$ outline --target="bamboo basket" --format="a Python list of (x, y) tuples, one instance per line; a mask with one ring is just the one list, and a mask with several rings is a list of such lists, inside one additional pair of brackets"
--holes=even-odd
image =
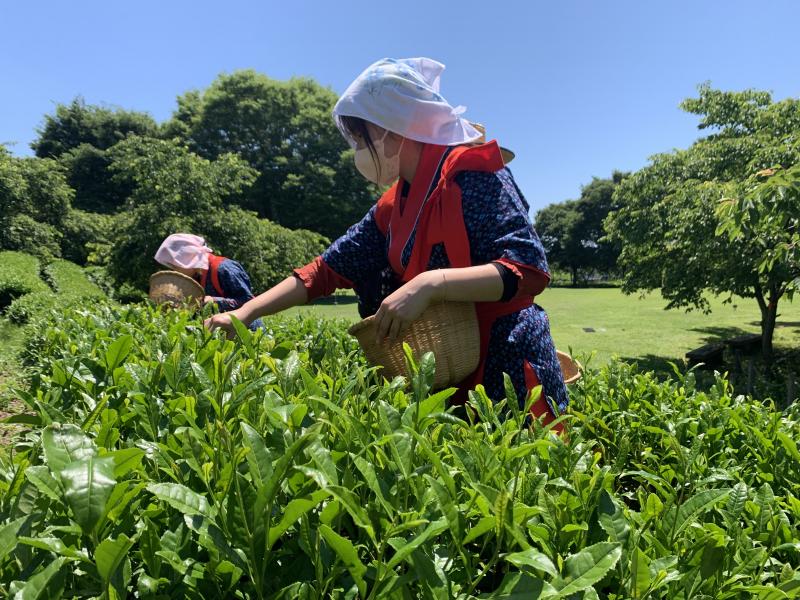
[[(436, 357), (435, 390), (459, 384), (478, 367), (480, 350), (479, 327), (473, 303), (448, 302), (431, 305), (416, 321), (412, 323), (400, 339), (394, 342), (376, 343), (374, 317), (369, 317), (350, 327), (348, 332), (357, 339), (370, 363), (381, 366), (385, 377), (389, 379), (399, 375), (408, 376), (402, 342), (408, 343), (417, 356), (431, 350)], [(556, 350), (564, 382), (568, 384), (575, 383), (581, 376), (582, 365), (567, 353)]]
[(157, 304), (169, 304), (174, 307), (183, 306), (193, 304), (200, 307), (205, 296), (204, 289), (194, 279), (175, 271), (168, 270), (154, 273), (150, 278), (150, 285), (149, 298)]
[(419, 318), (411, 324), (400, 338), (394, 342), (376, 343), (374, 316), (369, 317), (350, 327), (348, 332), (356, 337), (370, 362), (383, 367), (383, 375), (389, 379), (399, 375), (408, 376), (402, 342), (408, 343), (417, 355), (431, 350), (436, 358), (434, 389), (440, 389), (456, 385), (478, 368), (480, 350), (479, 329), (474, 304), (459, 302), (436, 303), (427, 308)]

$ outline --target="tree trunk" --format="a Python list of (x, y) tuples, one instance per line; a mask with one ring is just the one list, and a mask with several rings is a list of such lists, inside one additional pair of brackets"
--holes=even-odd
[(577, 275), (578, 271), (577, 267), (572, 266), (571, 269), (572, 287), (577, 287)]
[(771, 288), (769, 298), (765, 298), (758, 285), (755, 290), (758, 303), (761, 311), (762, 353), (762, 358), (766, 367), (771, 368), (774, 359), (773, 344), (774, 331), (776, 323), (778, 302), (780, 298), (780, 293), (775, 288)]

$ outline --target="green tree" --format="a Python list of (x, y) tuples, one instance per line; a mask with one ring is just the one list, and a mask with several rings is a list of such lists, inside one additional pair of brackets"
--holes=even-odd
[(111, 148), (111, 168), (117, 178), (132, 186), (133, 192), (129, 200), (129, 210), (116, 219), (117, 230), (108, 265), (109, 272), (119, 285), (127, 284), (142, 289), (146, 286), (149, 275), (158, 268), (152, 257), (167, 234), (184, 231), (204, 236), (211, 248), (241, 262), (250, 273), (252, 283), (256, 289), (264, 289), (290, 274), (292, 267), (300, 266), (311, 259), (323, 249), (327, 240), (309, 232), (296, 232), (259, 218), (255, 214), (230, 205), (230, 199), (241, 195), (256, 179), (257, 173), (234, 154), (223, 154), (213, 161), (200, 157), (178, 142), (131, 137)]
[(581, 216), (581, 237), (583, 245), (591, 249), (588, 265), (593, 270), (608, 274), (616, 271), (620, 247), (619, 243), (607, 239), (604, 222), (609, 213), (617, 208), (613, 198), (614, 190), (628, 174), (614, 170), (611, 178), (593, 178), (592, 182), (582, 188), (580, 198), (578, 202), (577, 209)]
[(550, 205), (536, 213), (535, 226), (545, 248), (549, 263), (571, 273), (572, 285), (577, 285), (581, 275), (586, 276), (593, 272), (609, 273), (615, 270), (619, 249), (618, 244), (605, 238), (606, 234), (602, 222), (614, 207), (613, 198), (613, 190), (626, 175), (616, 171), (610, 179), (594, 178), (592, 182), (582, 188), (580, 199)]
[(68, 105), (58, 104), (54, 115), (46, 115), (44, 125), (38, 130), (39, 136), (31, 145), (38, 158), (57, 158), (83, 144), (87, 144), (101, 150), (106, 150), (131, 134), (146, 137), (156, 137), (158, 133), (158, 126), (154, 119), (147, 113), (117, 109), (112, 109), (86, 104), (82, 98), (77, 97)]
[(800, 163), (800, 101), (793, 98), (774, 103), (769, 93), (760, 91), (724, 92), (702, 85), (698, 97), (686, 100), (681, 108), (701, 117), (699, 128), (712, 131), (687, 149), (653, 156), (649, 165), (622, 181), (613, 196), (620, 206), (605, 221), (610, 238), (622, 244), (619, 264), (624, 276), (623, 290), (629, 294), (637, 290), (660, 290), (669, 308), (710, 310), (705, 293), (757, 299), (760, 308), (764, 359), (769, 364), (773, 357), (772, 338), (779, 300), (788, 290), (786, 277), (775, 270), (763, 268), (765, 252), (772, 244), (764, 228), (757, 226), (747, 229), (754, 237), (739, 235), (720, 220), (719, 205), (724, 198), (751, 198), (748, 188), (755, 174), (773, 165), (788, 168)]
[(71, 206), (73, 192), (66, 181), (63, 168), (54, 160), (34, 158), (14, 158), (0, 145), (0, 248), (27, 252), (46, 258), (60, 256), (61, 230)]
[(778, 302), (785, 295), (790, 301), (800, 286), (800, 163), (788, 169), (767, 169), (759, 172), (746, 183), (744, 193), (739, 193), (737, 197), (723, 199), (717, 207), (718, 227), (716, 233), (726, 235), (731, 243), (752, 245), (756, 248), (755, 264), (758, 282), (754, 287), (754, 294), (762, 314), (762, 339), (769, 342), (762, 347), (765, 356), (770, 360), (772, 353), (771, 342), (776, 324)]
[(143, 289), (155, 265), (153, 257), (161, 242), (168, 234), (183, 230), (190, 230), (221, 209), (226, 198), (238, 194), (253, 182), (256, 174), (241, 159), (229, 153), (213, 161), (201, 158), (176, 142), (143, 138), (133, 136), (115, 145), (109, 152), (114, 180), (131, 186), (133, 190), (128, 202), (128, 211), (120, 220), (109, 262), (109, 272), (119, 284), (127, 283)]
[(579, 227), (581, 216), (577, 209), (577, 201), (573, 200), (551, 205), (537, 212), (535, 219), (535, 227), (544, 247), (549, 265), (570, 272), (573, 286), (577, 285), (579, 269), (585, 265), (586, 253), (580, 242)]
[(258, 178), (240, 205), (287, 227), (312, 229), (330, 237), (339, 237), (349, 225), (359, 220), (375, 200), (377, 189), (362, 178), (354, 168), (353, 154), (338, 131), (331, 117), (331, 110), (337, 98), (333, 92), (310, 79), (294, 78), (286, 82), (273, 80), (251, 69), (219, 76), (205, 92), (191, 91), (178, 98), (178, 108), (164, 128), (164, 133), (185, 140), (193, 151), (211, 160), (228, 153), (236, 153), (258, 172)]
[(113, 180), (109, 169), (110, 159), (107, 154), (108, 149), (128, 136), (158, 137), (159, 127), (153, 118), (147, 113), (87, 105), (81, 97), (75, 99), (68, 105), (58, 104), (54, 115), (47, 115), (38, 137), (32, 145), (37, 157), (58, 159), (66, 168), (67, 181), (75, 191), (74, 207), (85, 211), (109, 213), (118, 209), (131, 192), (130, 188)]

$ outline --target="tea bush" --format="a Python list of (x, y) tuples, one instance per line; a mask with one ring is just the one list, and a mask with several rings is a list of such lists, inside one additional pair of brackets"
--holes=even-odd
[(0, 255), (0, 309), (7, 307), (14, 299), (32, 292), (46, 291), (48, 287), (40, 278), (40, 264), (37, 258), (28, 254), (14, 251), (2, 251)]
[(31, 412), (14, 419), (30, 429), (0, 455), (0, 585), (10, 595), (47, 597), (358, 598), (791, 598), (799, 593), (800, 458), (797, 414), (734, 396), (722, 378), (709, 391), (697, 389), (692, 373), (664, 382), (621, 363), (588, 374), (573, 389), (567, 436), (560, 439), (536, 424), (528, 425), (510, 384), (507, 399), (493, 405), (480, 387), (472, 393), (466, 422), (446, 409), (450, 391), (431, 392), (434, 357), (410, 358), (411, 380), (380, 381), (340, 324), (307, 319), (270, 318), (266, 333), (238, 328), (239, 340), (230, 342), (204, 330), (196, 316), (144, 307), (98, 307), (63, 312), (56, 323), (39, 322), (24, 354), (32, 374), (30, 390), (19, 393)]

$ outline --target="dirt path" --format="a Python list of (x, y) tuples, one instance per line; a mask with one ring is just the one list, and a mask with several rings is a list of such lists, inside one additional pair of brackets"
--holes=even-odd
[[(14, 415), (20, 414), (26, 411), (26, 407), (24, 403), (10, 393), (10, 388), (12, 384), (12, 378), (6, 373), (0, 372), (0, 404), (0, 421)], [(8, 424), (0, 422), (0, 445), (8, 445), (15, 434), (25, 429), (25, 426), (14, 424)]]

